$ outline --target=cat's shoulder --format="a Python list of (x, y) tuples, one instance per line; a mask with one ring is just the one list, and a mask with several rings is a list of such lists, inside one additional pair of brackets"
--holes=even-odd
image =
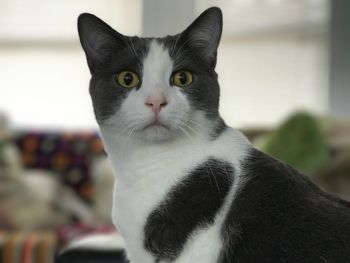
[[(344, 254), (344, 251), (349, 251), (350, 231), (350, 204), (333, 195), (324, 192), (311, 182), (307, 177), (288, 165), (255, 149), (251, 149), (241, 165), (242, 176), (245, 182), (240, 189), (232, 203), (222, 229), (223, 240), (225, 251), (222, 255), (222, 262), (232, 262), (228, 260), (234, 257), (245, 262), (260, 262), (260, 258), (264, 258), (269, 262), (279, 262), (283, 258), (285, 262), (303, 262), (304, 258), (309, 258), (311, 262), (321, 262), (322, 257), (327, 260), (340, 259), (328, 262), (348, 262), (343, 260), (350, 256), (348, 252)], [(230, 248), (235, 246), (235, 252)]]
[(327, 193), (320, 189), (317, 185), (312, 182), (308, 176), (303, 174), (288, 164), (273, 157), (254, 148), (250, 148), (240, 166), (242, 174), (246, 179), (246, 189), (257, 190), (256, 194), (263, 193), (261, 194), (268, 193), (270, 198), (275, 195), (281, 201), (297, 202), (301, 201), (305, 204), (311, 202), (312, 204), (325, 202), (336, 205), (339, 204), (345, 208), (350, 208), (350, 203), (335, 196), (335, 195)]

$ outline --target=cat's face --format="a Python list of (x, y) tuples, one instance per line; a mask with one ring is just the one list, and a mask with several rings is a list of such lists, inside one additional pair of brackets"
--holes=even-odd
[(222, 20), (221, 11), (217, 8), (210, 8), (199, 17), (184, 31), (178, 35), (161, 38), (144, 38), (124, 36), (114, 30), (95, 16), (88, 14), (83, 14), (79, 17), (78, 24), (80, 39), (85, 52), (92, 77), (90, 83), (90, 93), (92, 98), (96, 119), (102, 129), (107, 129), (127, 137), (134, 136), (151, 141), (161, 141), (200, 132), (204, 130), (215, 129), (215, 125), (219, 125), (218, 103), (219, 99), (219, 87), (215, 71), (216, 53), (222, 31)]

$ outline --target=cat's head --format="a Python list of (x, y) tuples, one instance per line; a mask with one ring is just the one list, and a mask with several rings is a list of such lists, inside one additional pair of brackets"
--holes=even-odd
[(129, 136), (136, 136), (145, 140), (156, 141), (170, 140), (179, 136), (190, 136), (200, 132), (213, 133), (223, 127), (223, 123), (218, 113), (219, 97), (219, 86), (215, 70), (217, 50), (222, 30), (222, 14), (219, 8), (214, 7), (206, 10), (183, 32), (173, 36), (167, 36), (163, 38), (147, 38), (133, 37), (122, 35), (98, 18), (90, 14), (83, 14), (79, 16), (78, 27), (81, 44), (85, 52), (92, 77), (90, 83), (90, 92), (97, 121), (102, 130), (108, 129), (114, 133)]

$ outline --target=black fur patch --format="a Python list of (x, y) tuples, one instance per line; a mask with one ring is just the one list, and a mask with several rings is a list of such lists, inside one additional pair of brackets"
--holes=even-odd
[(218, 211), (221, 207), (228, 192), (233, 182), (234, 170), (232, 166), (228, 163), (214, 158), (211, 158), (190, 172), (186, 178), (174, 187), (167, 195), (165, 200), (161, 202), (157, 208), (149, 215), (144, 229), (145, 233), (144, 247), (156, 257), (156, 262), (160, 260), (170, 261), (176, 259), (182, 250), (185, 243), (194, 230), (205, 227), (212, 223)]
[(101, 250), (90, 248), (91, 249), (83, 248), (77, 248), (75, 249), (71, 249), (61, 254), (57, 255), (57, 260), (56, 258), (55, 263), (131, 263), (124, 257), (124, 251), (120, 250)]
[(290, 263), (301, 262), (312, 262), (316, 263), (325, 262), (331, 263), (350, 262), (350, 211), (348, 203), (336, 197), (323, 192), (302, 175), (289, 166), (278, 161), (256, 150), (253, 150), (242, 166), (243, 176), (247, 182), (237, 195), (233, 203), (222, 229), (223, 245), (221, 256), (218, 262), (223, 263), (246, 262), (253, 263), (264, 262), (275, 263), (286, 262)]

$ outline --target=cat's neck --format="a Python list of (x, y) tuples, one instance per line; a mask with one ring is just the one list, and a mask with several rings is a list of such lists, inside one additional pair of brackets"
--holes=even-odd
[(199, 115), (200, 122), (195, 123), (187, 130), (183, 129), (177, 134), (168, 139), (159, 141), (150, 141), (138, 136), (134, 134), (125, 135), (125, 131), (120, 131), (112, 126), (100, 126), (102, 137), (108, 154), (111, 158), (115, 158), (118, 163), (122, 162), (123, 163), (127, 162), (131, 158), (129, 157), (139, 153), (155, 154), (169, 151), (173, 151), (176, 149), (186, 149), (187, 146), (194, 147), (205, 144), (215, 139), (223, 130), (222, 128), (228, 128), (220, 117), (212, 120), (205, 119), (205, 116)]
[(212, 155), (221, 155), (224, 159), (228, 152), (236, 152), (238, 154), (245, 149), (249, 143), (245, 137), (239, 132), (231, 128), (227, 127), (224, 131), (214, 139), (208, 131), (198, 134), (193, 133), (186, 136), (181, 136), (175, 139), (161, 142), (155, 142), (145, 141), (136, 137), (132, 137), (126, 138), (120, 134), (116, 134), (107, 130), (101, 129), (102, 135), (110, 161), (111, 161), (116, 177), (121, 180), (128, 180), (130, 172), (133, 172), (132, 183), (134, 183), (137, 179), (136, 173), (143, 177), (146, 173), (150, 174), (157, 171), (157, 169), (166, 169), (166, 167), (172, 167), (174, 163), (180, 163), (184, 165), (189, 165)]
[(113, 163), (121, 168), (125, 166), (132, 165), (132, 162), (137, 162), (137, 159), (141, 160), (150, 158), (151, 159), (159, 160), (159, 157), (173, 153), (183, 153), (197, 148), (198, 146), (208, 144), (210, 140), (207, 135), (191, 133), (168, 140), (156, 142), (144, 140), (135, 136), (127, 137), (125, 135), (111, 132), (101, 129), (104, 143), (108, 154)]

